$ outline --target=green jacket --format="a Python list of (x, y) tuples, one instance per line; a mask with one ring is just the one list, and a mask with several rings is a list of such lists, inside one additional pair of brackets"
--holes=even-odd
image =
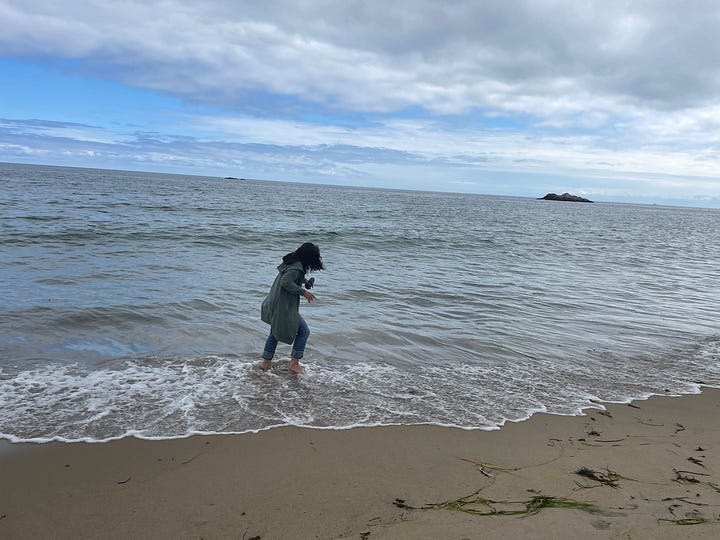
[(294, 341), (299, 327), (299, 306), (300, 298), (303, 294), (302, 286), (305, 274), (303, 270), (302, 263), (298, 261), (288, 265), (283, 263), (277, 267), (278, 272), (270, 291), (261, 306), (261, 320), (270, 325), (272, 333), (278, 341), (290, 344)]

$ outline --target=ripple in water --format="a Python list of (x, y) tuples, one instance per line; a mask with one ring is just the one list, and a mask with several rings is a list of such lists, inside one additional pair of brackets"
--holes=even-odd
[[(163, 438), (198, 432), (241, 432), (285, 424), (343, 428), (359, 425), (428, 423), (490, 429), (540, 410), (571, 415), (599, 400), (623, 401), (656, 393), (696, 393), (699, 384), (720, 385), (720, 354), (717, 307), (720, 213), (716, 210), (594, 203), (590, 205), (471, 195), (390, 191), (106, 171), (1, 165), (5, 183), (0, 279), (7, 287), (0, 318), (0, 433), (14, 440), (102, 440), (127, 434)], [(267, 375), (253, 369), (268, 329), (259, 320), (259, 307), (282, 255), (307, 240), (320, 244), (328, 269), (316, 275), (318, 302), (301, 307), (311, 329), (307, 374), (297, 379), (283, 370), (284, 360)]]

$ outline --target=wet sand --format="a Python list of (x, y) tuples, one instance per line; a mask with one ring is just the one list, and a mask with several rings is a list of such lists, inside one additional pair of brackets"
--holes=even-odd
[[(0, 539), (50, 538), (295, 539), (465, 539), (532, 538), (635, 539), (720, 538), (720, 389), (705, 388), (699, 396), (659, 397), (627, 404), (607, 405), (607, 411), (588, 410), (584, 416), (568, 417), (539, 414), (524, 422), (510, 424), (491, 432), (427, 426), (365, 428), (337, 431), (282, 427), (255, 434), (192, 437), (164, 442), (129, 438), (108, 443), (0, 444)], [(526, 513), (528, 504), (567, 504), (567, 508), (538, 508), (536, 513)]]

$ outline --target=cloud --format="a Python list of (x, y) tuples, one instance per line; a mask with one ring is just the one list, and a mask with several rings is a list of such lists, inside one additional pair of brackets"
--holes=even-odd
[(276, 1), (254, 2), (196, 2), (173, 0), (159, 2), (95, 1), (52, 2), (25, 0), (6, 2), (0, 7), (0, 18), (6, 22), (0, 40), (0, 53), (30, 57), (59, 56), (75, 62), (78, 69), (193, 100), (242, 110), (263, 104), (252, 97), (265, 93), (295, 97), (304, 105), (322, 104), (344, 110), (387, 112), (415, 106), (438, 113), (461, 114), (473, 109), (490, 109), (508, 114), (524, 114), (543, 119), (559, 117), (584, 123), (602, 123), (619, 113), (648, 110), (670, 111), (704, 107), (715, 102), (720, 84), (720, 41), (715, 38), (720, 16), (720, 4), (702, 0), (689, 5), (669, 1), (628, 3), (616, 1), (576, 2), (541, 1), (495, 2), (458, 1), (443, 3), (419, 0), (390, 2)]
[(99, 166), (223, 174), (235, 167), (248, 177), (353, 183), (428, 188), (430, 181), (492, 193), (498, 177), (524, 183), (527, 192), (535, 188), (522, 175), (552, 175), (589, 192), (681, 192), (684, 186), (703, 198), (718, 195), (720, 172), (720, 41), (715, 37), (720, 23), (720, 3), (702, 0), (687, 4), (668, 0), (628, 2), (616, 0), (595, 1), (525, 0), (501, 2), (411, 0), (340, 2), (332, 0), (263, 1), (111, 0), (83, 1), (6, 0), (0, 4), (0, 54), (181, 98), (184, 103), (210, 105), (215, 110), (201, 114), (178, 111), (139, 131), (121, 127), (35, 121), (0, 122), (0, 158), (42, 153), (48, 160), (81, 157)]
[[(715, 152), (707, 154), (684, 151), (667, 152), (648, 149), (603, 149), (596, 137), (535, 136), (510, 131), (476, 132), (463, 127), (450, 130), (434, 121), (389, 120), (364, 127), (327, 126), (306, 122), (240, 117), (198, 117), (186, 118), (186, 123), (211, 136), (198, 137), (149, 132), (124, 132), (79, 125), (47, 122), (0, 121), (0, 140), (12, 140), (12, 144), (0, 148), (0, 159), (13, 160), (43, 156), (47, 162), (75, 165), (80, 157), (89, 166), (180, 172), (205, 175), (232, 175), (255, 178), (427, 189), (468, 190), (483, 193), (503, 193), (532, 194), (550, 181), (553, 186), (561, 179), (570, 184), (557, 189), (568, 191), (575, 187), (586, 193), (615, 194), (621, 185), (622, 193), (661, 195), (665, 193), (687, 194), (705, 197), (717, 195), (720, 163)], [(513, 182), (496, 180), (513, 177)]]
[(87, 142), (110, 143), (116, 142), (116, 138), (108, 133), (102, 127), (72, 122), (63, 122), (32, 119), (28, 120), (6, 119), (0, 118), (0, 133), (4, 133), (9, 138), (27, 137), (35, 135), (42, 137), (50, 134), (54, 137), (76, 142)]

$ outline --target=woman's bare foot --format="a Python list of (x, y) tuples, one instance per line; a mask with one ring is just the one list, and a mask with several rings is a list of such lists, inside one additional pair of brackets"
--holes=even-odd
[(263, 371), (267, 371), (271, 369), (271, 367), (272, 361), (270, 360), (263, 359), (263, 361), (257, 366)]
[(291, 358), (291, 360), (288, 366), (288, 369), (293, 372), (297, 374), (305, 373), (303, 372), (305, 371), (304, 367), (299, 364), (299, 360), (294, 358)]

